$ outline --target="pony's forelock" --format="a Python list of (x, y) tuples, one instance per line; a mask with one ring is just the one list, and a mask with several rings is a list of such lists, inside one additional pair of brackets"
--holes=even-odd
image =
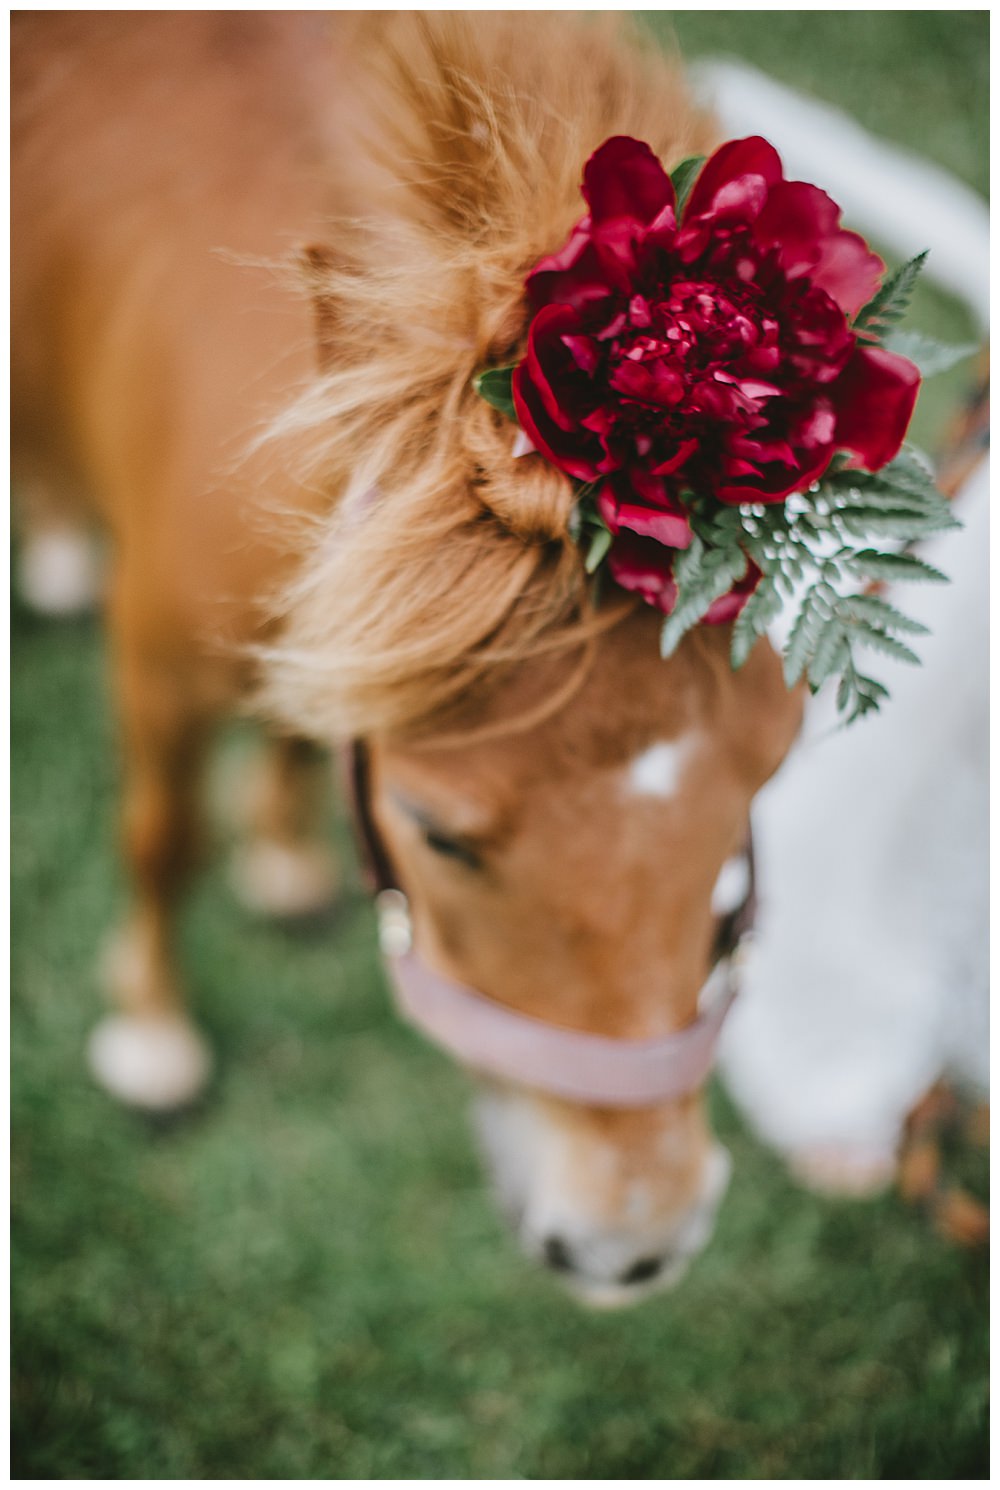
[(304, 487), (325, 493), (323, 514), (303, 526), (295, 577), (276, 601), (282, 639), (265, 656), (264, 706), (293, 728), (331, 738), (426, 729), (501, 669), (555, 647), (578, 648), (597, 627), (578, 550), (568, 531), (574, 496), (571, 481), (534, 454), (516, 455), (517, 428), (478, 398), (471, 387), (475, 372), (519, 357), (526, 328), (524, 276), (541, 255), (559, 247), (583, 209), (578, 187), (584, 159), (608, 135), (626, 132), (647, 140), (667, 159), (679, 159), (705, 143), (705, 128), (682, 94), (672, 63), (628, 42), (614, 20), (545, 14), (360, 14), (354, 55), (367, 63), (343, 106), (359, 130), (343, 190), (352, 213), (331, 228), (329, 245), (311, 252), (301, 283), (316, 303), (322, 369), (267, 435)]

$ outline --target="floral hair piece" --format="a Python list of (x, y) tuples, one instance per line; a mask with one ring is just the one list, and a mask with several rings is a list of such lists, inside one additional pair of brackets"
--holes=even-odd
[(935, 372), (967, 353), (897, 331), (926, 254), (884, 279), (885, 266), (860, 236), (840, 226), (840, 208), (817, 186), (785, 179), (777, 151), (759, 136), (725, 143), (712, 157), (686, 160), (669, 176), (646, 143), (614, 136), (585, 164), (582, 192), (589, 209), (559, 251), (539, 260), (525, 282), (532, 315), (524, 358), (514, 366), (486, 371), (475, 379), (476, 392), (520, 424), (519, 442), (567, 474), (579, 487), (573, 522), (591, 574), (605, 566), (614, 581), (665, 613), (661, 649), (666, 657), (698, 622), (734, 621), (731, 661), (738, 668), (791, 595), (800, 605), (784, 651), (787, 685), (805, 675), (813, 691), (837, 674), (839, 708), (851, 720), (878, 706), (888, 691), (854, 664), (858, 645), (917, 663), (902, 637), (926, 630), (880, 597), (856, 590), (877, 579), (944, 580), (940, 571), (897, 547), (956, 524), (922, 457), (902, 447), (921, 380), (915, 356), (933, 360)]

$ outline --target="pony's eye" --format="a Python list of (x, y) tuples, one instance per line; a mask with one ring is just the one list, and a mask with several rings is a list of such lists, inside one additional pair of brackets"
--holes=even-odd
[(458, 840), (451, 838), (435, 829), (427, 828), (424, 832), (424, 840), (428, 847), (441, 856), (458, 861), (473, 869), (481, 867), (479, 858), (468, 845)]

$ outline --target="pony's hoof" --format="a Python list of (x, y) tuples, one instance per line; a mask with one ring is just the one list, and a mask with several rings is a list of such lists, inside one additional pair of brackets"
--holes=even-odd
[(100, 598), (101, 584), (99, 563), (89, 534), (81, 529), (66, 527), (44, 531), (27, 537), (22, 545), (18, 567), (18, 586), (25, 603), (38, 614), (64, 618), (88, 613), (95, 609)]
[(102, 1020), (91, 1034), (87, 1049), (88, 1062), (95, 1079), (109, 1094), (126, 1104), (152, 1112), (170, 1112), (190, 1105), (203, 1093), (211, 1077), (212, 1059), (208, 1045), (192, 1023), (181, 1015), (144, 1016), (115, 1014)]
[(267, 838), (257, 838), (245, 844), (235, 853), (231, 868), (231, 879), (234, 891), (245, 908), (260, 916), (284, 920), (306, 920), (326, 914), (335, 906), (339, 890), (339, 880), (335, 862), (327, 849), (319, 844), (288, 845)]
[(879, 1147), (868, 1148), (846, 1144), (840, 1145), (832, 1144), (801, 1149), (790, 1155), (788, 1161), (792, 1174), (801, 1184), (823, 1196), (863, 1199), (873, 1197), (885, 1191), (895, 1180), (897, 1162), (895, 1154)]

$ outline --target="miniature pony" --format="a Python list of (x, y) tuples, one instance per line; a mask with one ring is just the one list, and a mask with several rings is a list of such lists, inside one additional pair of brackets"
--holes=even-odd
[[(243, 881), (261, 908), (308, 910), (331, 893), (336, 871), (312, 831), (316, 759), (304, 742), (364, 741), (371, 761), (371, 812), (410, 898), (420, 954), (439, 972), (548, 1024), (622, 1040), (666, 1036), (694, 1019), (722, 909), (712, 895), (724, 866), (743, 850), (751, 798), (784, 757), (802, 708), (765, 641), (738, 674), (728, 667), (728, 627), (704, 628), (661, 662), (655, 614), (620, 593), (595, 601), (570, 528), (573, 486), (538, 456), (519, 454), (514, 430), (472, 392), (475, 372), (510, 361), (524, 340), (524, 274), (575, 222), (581, 163), (610, 134), (634, 134), (670, 162), (707, 148), (712, 126), (691, 106), (674, 65), (606, 20), (543, 14), (182, 14), (25, 13), (14, 24), (15, 459), (29, 549), (91, 511), (112, 536), (107, 611), (124, 756), (124, 849), (134, 900), (106, 968), (118, 1011), (97, 1029), (90, 1053), (98, 1079), (123, 1100), (155, 1108), (188, 1103), (209, 1079), (210, 1054), (188, 1013), (171, 930), (199, 841), (198, 772), (215, 723), (251, 696), (273, 729), (271, 762), (252, 820)], [(503, 1198), (526, 1248), (566, 1274), (586, 1297), (617, 1301), (674, 1278), (708, 1235), (727, 1169), (696, 1094), (634, 1110), (611, 1110), (494, 1082), (483, 1092), (481, 1123)]]

